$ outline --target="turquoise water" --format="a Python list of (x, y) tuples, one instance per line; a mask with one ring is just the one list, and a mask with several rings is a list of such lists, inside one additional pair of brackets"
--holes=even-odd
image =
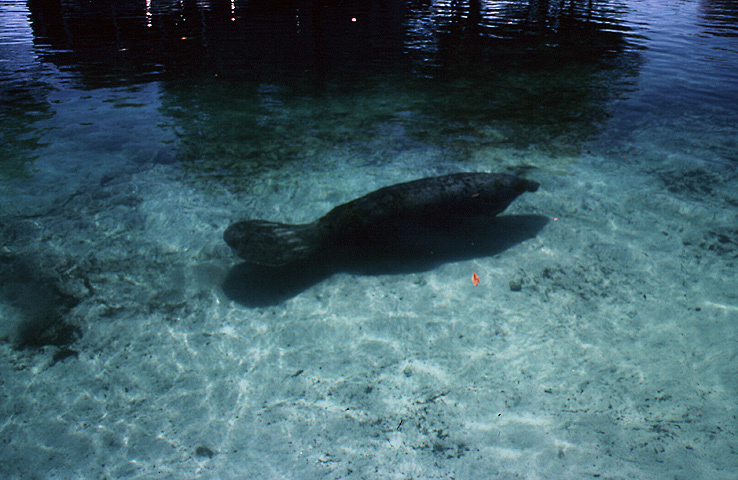
[[(0, 475), (4, 478), (213, 478), (399, 478), (734, 479), (738, 468), (738, 342), (738, 11), (731, 1), (494, 2), (396, 1), (361, 4), (306, 2), (52, 2), (0, 0)], [(270, 268), (242, 263), (221, 239), (226, 226), (240, 219), (261, 219), (291, 223), (311, 222), (334, 207), (389, 184), (460, 171), (512, 172), (541, 182), (540, 190), (517, 198), (494, 228), (419, 240), (443, 249), (434, 259), (357, 258), (353, 268), (331, 269), (322, 264)]]

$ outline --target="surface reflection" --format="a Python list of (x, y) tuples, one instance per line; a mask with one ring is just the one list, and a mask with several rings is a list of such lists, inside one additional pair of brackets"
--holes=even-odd
[(557, 62), (563, 57), (591, 61), (618, 54), (625, 46), (622, 9), (611, 7), (609, 2), (536, 0), (512, 2), (401, 1), (347, 2), (293, 0), (284, 2), (227, 0), (166, 2), (154, 0), (83, 2), (67, 0), (28, 0), (37, 46), (49, 45), (43, 56), (59, 65), (76, 66), (89, 75), (109, 74), (178, 73), (236, 74), (256, 79), (311, 76), (319, 81), (331, 76), (393, 70), (411, 64), (416, 68), (473, 69), (488, 61), (490, 68), (504, 68), (507, 63), (532, 62), (540, 68), (540, 61)]
[(94, 75), (104, 68), (110, 73), (128, 72), (133, 75), (146, 73), (209, 74), (236, 74), (254, 79), (301, 75), (306, 71), (317, 74), (334, 68), (387, 63), (402, 47), (403, 2), (351, 4), (347, 3), (295, 1), (278, 2), (229, 0), (165, 2), (153, 0), (84, 3), (65, 0), (30, 0), (31, 19), (38, 44), (48, 44), (52, 47), (46, 53), (46, 58), (61, 65), (78, 65), (87, 74)]
[[(242, 168), (246, 175), (261, 165), (271, 169), (297, 158), (353, 150), (373, 164), (393, 158), (414, 145), (430, 146), (448, 161), (467, 161), (481, 150), (542, 145), (556, 154), (575, 155), (608, 117), (610, 102), (623, 93), (623, 78), (637, 74), (640, 54), (630, 46), (624, 8), (616, 2), (535, 0), (523, 1), (372, 1), (368, 2), (232, 0), (195, 1), (129, 0), (86, 2), (67, 0), (28, 0), (35, 47), (42, 62), (74, 74), (76, 83), (87, 90), (156, 80), (162, 82), (161, 113), (170, 119), (182, 138), (178, 157), (212, 172)], [(263, 101), (265, 91), (272, 92), (267, 106)]]
[[(738, 36), (738, 3), (731, 0), (702, 0), (700, 3), (700, 13), (703, 18), (702, 26), (706, 32), (718, 36), (733, 37)], [(733, 51), (737, 50), (734, 46)]]
[[(457, 71), (465, 65), (476, 65), (486, 62), (492, 69), (504, 69), (512, 65), (525, 65), (536, 68), (546, 68), (565, 60), (595, 62), (622, 52), (626, 45), (625, 35), (630, 31), (623, 23), (624, 10), (610, 6), (609, 2), (532, 0), (515, 2), (485, 2), (478, 0), (467, 2), (437, 2), (421, 5), (411, 11), (409, 25), (409, 48), (418, 50), (420, 59), (447, 70)], [(432, 17), (431, 23), (425, 20)], [(429, 57), (429, 51), (435, 54)]]

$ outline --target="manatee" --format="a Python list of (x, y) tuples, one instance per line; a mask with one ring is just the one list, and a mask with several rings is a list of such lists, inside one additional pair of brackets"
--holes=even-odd
[(442, 176), (425, 178), (385, 187), (336, 207), (314, 222), (305, 224), (289, 224), (260, 220), (243, 220), (230, 225), (224, 232), (224, 240), (241, 258), (255, 265), (281, 266), (348, 249), (358, 253), (379, 249), (392, 249), (410, 232), (419, 231), (432, 234), (451, 228), (463, 219), (497, 215), (503, 211), (522, 193), (536, 191), (540, 183), (510, 174), (486, 173), (457, 173)]

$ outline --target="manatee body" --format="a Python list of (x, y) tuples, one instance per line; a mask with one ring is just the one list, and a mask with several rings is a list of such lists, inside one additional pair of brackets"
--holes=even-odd
[(508, 174), (478, 173), (458, 173), (436, 177), (431, 177), (385, 187), (334, 208), (325, 215), (312, 223), (293, 225), (260, 220), (240, 221), (229, 226), (224, 233), (224, 240), (242, 258), (254, 264), (277, 266), (303, 260), (338, 249), (352, 248), (355, 252), (375, 248), (391, 248), (406, 234), (413, 231), (440, 232), (464, 218), (496, 215), (505, 210), (510, 203), (522, 193), (536, 191), (539, 186), (537, 182)]

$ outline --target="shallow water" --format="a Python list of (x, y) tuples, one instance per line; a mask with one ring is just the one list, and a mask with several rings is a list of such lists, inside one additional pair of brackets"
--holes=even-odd
[[(737, 469), (738, 329), (738, 11), (731, 1), (495, 2), (372, 2), (362, 5), (296, 2), (53, 2), (0, 0), (0, 350), (0, 475), (4, 478), (547, 478), (732, 479)], [(365, 257), (336, 269), (320, 260), (279, 268), (242, 264), (221, 238), (232, 221), (259, 218), (288, 223), (312, 222), (333, 207), (389, 184), (457, 171), (515, 172), (542, 183), (538, 192), (521, 195), (498, 221), (415, 241), (434, 246), (435, 257)]]

